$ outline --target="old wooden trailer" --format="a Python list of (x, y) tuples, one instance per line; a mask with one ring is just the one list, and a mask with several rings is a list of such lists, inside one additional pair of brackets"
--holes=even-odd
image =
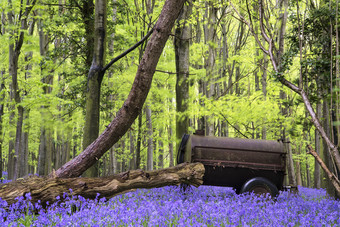
[(285, 188), (283, 184), (286, 170), (286, 152), (282, 141), (244, 139), (237, 138), (214, 137), (195, 135), (189, 135), (185, 134), (182, 139), (177, 156), (177, 163), (190, 162), (201, 162), (205, 167), (205, 174), (203, 180), (203, 185), (224, 186), (235, 188), (237, 193), (249, 192), (260, 193), (269, 193), (273, 196), (278, 195), (279, 191)]

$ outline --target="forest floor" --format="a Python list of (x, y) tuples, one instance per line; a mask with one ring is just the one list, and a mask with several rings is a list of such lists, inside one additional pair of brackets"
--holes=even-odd
[[(114, 197), (109, 200), (102, 199), (90, 200), (64, 195), (66, 199), (52, 204), (46, 209), (42, 209), (39, 204), (32, 205), (28, 199), (19, 198), (17, 203), (8, 208), (5, 201), (0, 201), (0, 220), (1, 226), (340, 226), (340, 201), (328, 196), (324, 189), (313, 189), (300, 187), (297, 194), (283, 192), (274, 200), (249, 194), (238, 195), (230, 188), (206, 186), (201, 186), (197, 188), (191, 187), (184, 194), (178, 186), (168, 186), (163, 188), (147, 189), (141, 189)], [(32, 212), (34, 207), (39, 212)]]

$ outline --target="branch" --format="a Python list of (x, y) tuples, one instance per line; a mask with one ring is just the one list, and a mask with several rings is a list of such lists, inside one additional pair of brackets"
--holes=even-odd
[(135, 49), (143, 43), (152, 33), (154, 29), (153, 27), (142, 39), (127, 50), (118, 56), (111, 60), (111, 62), (106, 65), (102, 70), (103, 73), (116, 62), (122, 58)]
[(247, 24), (256, 41), (261, 49), (265, 54), (269, 55), (268, 50), (265, 49), (259, 39), (253, 28), (252, 23), (251, 23), (244, 18), (237, 10), (231, 2), (230, 0), (230, 4), (234, 10), (240, 18), (243, 23)]
[(242, 74), (239, 78), (226, 88), (226, 90), (222, 92), (222, 94), (216, 97), (215, 100), (217, 100), (222, 97), (226, 95), (228, 92), (233, 86), (233, 85), (237, 83), (241, 80), (249, 76), (249, 75), (254, 73), (258, 68), (255, 68), (253, 71), (249, 72), (245, 75), (243, 76)]
[(308, 150), (308, 154), (311, 154), (313, 156), (323, 169), (327, 175), (329, 179), (332, 183), (336, 190), (338, 195), (340, 195), (340, 182), (338, 178), (328, 169), (326, 165), (319, 156), (316, 152), (312, 147), (311, 145), (307, 145)]
[(273, 48), (274, 44), (273, 43), (273, 39), (269, 38), (269, 37), (265, 31), (263, 23), (263, 5), (262, 0), (259, 0), (259, 8), (260, 24), (260, 28), (262, 35), (262, 36), (266, 41), (269, 45), (268, 52), (267, 54), (269, 55), (272, 62), (273, 67), (276, 72), (278, 71), (277, 64), (275, 57), (273, 55)]
[(219, 111), (219, 113), (230, 126), (234, 128), (234, 130), (235, 130), (239, 133), (245, 138), (249, 139), (249, 137), (244, 134), (232, 124), (231, 124), (221, 111)]

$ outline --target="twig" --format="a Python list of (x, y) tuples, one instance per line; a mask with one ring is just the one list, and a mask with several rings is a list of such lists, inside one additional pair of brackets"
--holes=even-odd
[(152, 28), (142, 39), (127, 50), (118, 56), (111, 60), (111, 62), (106, 65), (102, 70), (103, 73), (116, 62), (122, 58), (135, 49), (143, 43), (153, 32), (154, 28)]

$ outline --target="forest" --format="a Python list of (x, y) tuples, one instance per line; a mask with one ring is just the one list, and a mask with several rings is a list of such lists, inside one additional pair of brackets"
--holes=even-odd
[[(340, 86), (338, 14), (339, 1), (309, 0), (286, 0), (234, 1), (220, 0), (196, 1), (186, 0), (172, 28), (167, 41), (161, 52), (145, 102), (130, 125), (126, 124), (117, 141), (82, 175), (91, 177), (104, 176), (135, 169), (154, 170), (176, 165), (175, 159), (179, 143), (183, 134), (203, 130), (208, 136), (231, 137), (290, 141), (288, 182), (306, 187), (325, 188), (330, 194), (335, 195), (334, 187), (313, 156), (308, 154), (307, 145), (312, 145), (330, 171), (337, 175), (339, 153), (337, 149), (340, 133)], [(120, 111), (131, 90), (150, 36), (158, 19), (165, 1), (145, 0), (39, 0), (1, 0), (0, 59), (0, 175), (3, 179), (14, 180), (32, 174), (46, 176), (80, 154), (106, 129), (112, 120), (120, 116)]]

